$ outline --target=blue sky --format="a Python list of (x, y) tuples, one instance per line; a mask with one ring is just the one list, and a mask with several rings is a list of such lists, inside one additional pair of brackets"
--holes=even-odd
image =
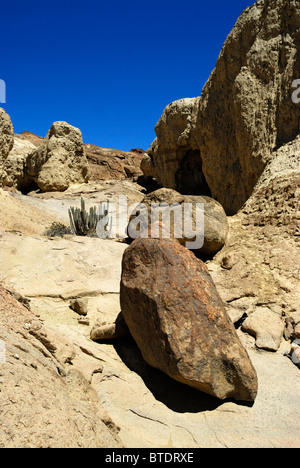
[(44, 137), (53, 121), (64, 120), (81, 129), (84, 142), (127, 151), (137, 147), (147, 149), (155, 137), (154, 128), (166, 105), (177, 99), (201, 95), (202, 88), (214, 67), (221, 48), (241, 12), (255, 2), (251, 0), (216, 0), (212, 1), (190, 0), (66, 0), (1, 0), (1, 16), (0, 25), (2, 37), (0, 48), (0, 78), (6, 81), (7, 103), (2, 105), (12, 118), (16, 133), (27, 130)]

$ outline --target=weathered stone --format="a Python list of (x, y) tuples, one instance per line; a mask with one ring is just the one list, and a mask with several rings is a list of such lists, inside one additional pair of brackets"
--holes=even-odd
[(292, 362), (300, 368), (300, 341), (299, 339), (295, 339), (292, 343), (291, 349), (290, 351), (290, 355)]
[(119, 448), (123, 446), (118, 436), (116, 428), (104, 410), (98, 396), (81, 373), (73, 366), (68, 367), (67, 363), (74, 358), (74, 351), (62, 335), (44, 326), (37, 316), (25, 308), (11, 296), (0, 285), (0, 343), (5, 345), (5, 354), (0, 354), (1, 377), (0, 381), (1, 399), (1, 420), (0, 443), (1, 448), (101, 448), (106, 447)]
[(243, 331), (253, 334), (256, 338), (256, 347), (264, 349), (271, 351), (276, 351), (279, 349), (283, 336), (285, 324), (281, 317), (271, 311), (266, 307), (258, 307), (243, 323), (242, 327)]
[(107, 340), (125, 337), (129, 334), (129, 331), (125, 321), (122, 312), (117, 317), (115, 321), (112, 323), (107, 324), (103, 324), (100, 320), (96, 322), (91, 332), (90, 337), (92, 341), (103, 340)]
[(243, 12), (223, 46), (216, 65), (201, 93), (201, 97), (177, 101), (167, 106), (155, 128), (157, 137), (149, 149), (141, 168), (146, 167), (145, 175), (154, 177), (165, 187), (173, 188), (181, 192), (212, 196), (221, 203), (227, 214), (235, 214), (250, 196), (257, 181), (272, 156), (273, 150), (294, 139), (299, 133), (299, 106), (292, 101), (292, 84), (300, 75), (300, 63), (298, 59), (300, 44), (299, 26), (300, 22), (300, 6), (298, 0), (260, 0)]
[(41, 235), (54, 223), (61, 222), (65, 224), (69, 223), (66, 207), (63, 207), (62, 203), (59, 203), (55, 206), (51, 201), (35, 199), (27, 196), (16, 193), (13, 193), (0, 189), (0, 203), (1, 207), (0, 228), (3, 231), (17, 231), (24, 234)]
[(26, 168), (28, 176), (32, 178), (43, 192), (60, 191), (65, 191), (73, 184), (80, 184), (88, 181), (89, 175), (88, 165), (83, 144), (81, 131), (65, 122), (55, 122), (52, 126), (44, 140), (28, 157), (26, 163)]
[(26, 161), (28, 156), (36, 147), (34, 144), (27, 140), (16, 135), (15, 134), (13, 148), (9, 154), (4, 164), (4, 168), (3, 185), (7, 187), (13, 187), (19, 190), (23, 190), (28, 191), (32, 182), (26, 173)]
[[(225, 243), (228, 233), (229, 227), (226, 215), (221, 205), (217, 202), (209, 197), (203, 196), (185, 196), (171, 189), (162, 188), (151, 193), (143, 198), (141, 206), (137, 208), (136, 212), (141, 225), (139, 228), (142, 236), (157, 237), (176, 239), (179, 243), (186, 246), (190, 245), (195, 254), (201, 256), (206, 256), (214, 254), (222, 248)], [(204, 208), (204, 225), (197, 218), (197, 213), (196, 208), (197, 204), (203, 204)], [(192, 209), (191, 226), (185, 225), (184, 213), (190, 205)], [(196, 236), (202, 239), (201, 235), (204, 235), (204, 242), (200, 248), (195, 245)], [(134, 220), (137, 216), (132, 214), (130, 221)], [(154, 219), (153, 216), (155, 209), (158, 213)], [(159, 235), (159, 228), (161, 224), (162, 230)]]
[(3, 110), (5, 109), (0, 108), (0, 185), (2, 185), (4, 176), (3, 169), (4, 162), (8, 156), (10, 151), (13, 147), (14, 141), (14, 131), (12, 123), (10, 118), (8, 114)]
[(70, 301), (70, 308), (76, 312), (78, 314), (82, 316), (86, 316), (88, 312), (88, 299), (86, 298), (78, 298)]
[(90, 170), (90, 180), (93, 181), (118, 179), (116, 180), (131, 179), (137, 180), (139, 176), (143, 176), (140, 167), (143, 151), (132, 150), (128, 152), (122, 151), (116, 149), (104, 148), (95, 145), (85, 144), (84, 146)]
[(164, 372), (174, 379), (221, 399), (233, 397), (238, 400), (254, 401), (257, 391), (257, 377), (248, 355), (238, 338), (233, 325), (225, 310), (205, 265), (190, 252), (172, 240), (137, 239), (126, 250), (123, 257), (120, 299), (122, 312), (131, 334), (138, 345), (146, 362)]
[(291, 317), (287, 317), (285, 320), (285, 327), (283, 335), (286, 341), (290, 340), (293, 337), (294, 333), (295, 322), (293, 318)]

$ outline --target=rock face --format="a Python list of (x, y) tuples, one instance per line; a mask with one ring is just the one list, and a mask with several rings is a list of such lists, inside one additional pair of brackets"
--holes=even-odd
[(300, 134), (294, 140), (284, 145), (274, 153), (272, 159), (265, 169), (258, 181), (251, 196), (241, 211), (245, 216), (244, 224), (249, 223), (250, 225), (269, 226), (278, 227), (278, 231), (284, 232), (289, 235), (297, 239), (300, 233), (299, 228), (300, 184)]
[[(44, 186), (44, 190), (62, 190), (62, 186), (68, 188), (68, 183), (84, 183), (88, 180), (84, 174), (87, 166), (88, 178), (91, 182), (113, 180), (124, 180), (129, 179), (136, 181), (143, 175), (140, 166), (143, 154), (143, 150), (134, 149), (128, 152), (99, 147), (95, 145), (86, 144), (82, 146), (80, 131), (62, 122), (58, 122), (54, 125), (61, 141), (51, 139), (51, 143), (27, 131), (14, 136), (14, 145), (7, 158), (5, 164), (3, 179), (3, 186), (10, 187), (26, 193), (36, 190), (38, 179), (40, 187)], [(65, 174), (64, 181), (58, 171), (52, 174), (56, 158), (58, 166)], [(80, 156), (82, 152), (82, 167), (80, 167)], [(66, 128), (57, 131), (58, 126)], [(65, 162), (65, 149), (68, 154)], [(62, 137), (70, 140), (63, 142)], [(50, 180), (57, 178), (57, 183)], [(55, 144), (55, 153), (52, 152)], [(73, 173), (69, 170), (73, 167)], [(50, 140), (47, 135), (46, 140)], [(42, 145), (40, 149), (36, 148)]]
[(128, 327), (146, 362), (152, 366), (164, 372), (176, 380), (221, 399), (232, 398), (239, 400), (254, 401), (257, 391), (257, 376), (246, 351), (237, 337), (233, 324), (224, 310), (223, 305), (205, 265), (190, 252), (174, 241), (151, 239), (137, 239), (125, 252), (123, 258), (120, 297), (122, 312)]
[[(153, 237), (152, 226), (152, 221), (157, 222), (167, 222), (170, 226), (163, 226), (164, 232), (163, 237), (172, 238), (176, 238), (180, 244), (187, 246), (191, 245), (191, 249), (196, 255), (203, 256), (213, 255), (221, 249), (225, 243), (228, 233), (229, 226), (225, 212), (221, 205), (216, 201), (209, 197), (203, 196), (184, 196), (173, 190), (163, 188), (155, 191), (144, 197), (140, 206), (136, 211), (137, 215), (131, 215), (130, 222), (138, 217), (140, 224), (138, 227), (143, 236), (146, 229), (148, 237)], [(196, 204), (204, 205), (204, 226), (200, 215), (197, 219)], [(190, 219), (191, 223), (185, 222), (187, 217), (183, 211), (191, 206), (191, 215)], [(201, 237), (201, 247), (196, 247), (196, 235), (200, 236), (203, 235), (205, 240)], [(157, 221), (154, 221), (153, 211), (157, 209)]]
[(300, 46), (300, 6), (297, 0), (260, 0), (243, 12), (226, 41), (219, 56), (216, 66), (204, 88), (200, 97), (178, 101), (168, 105), (156, 127), (156, 138), (144, 159), (142, 166), (145, 176), (153, 176), (165, 187), (176, 189), (182, 193), (212, 196), (221, 203), (227, 213), (231, 215), (238, 211), (251, 194), (255, 185), (267, 164), (272, 158), (275, 150), (294, 139), (300, 131), (299, 123), (300, 107), (292, 102), (292, 82), (300, 77), (300, 63), (298, 59)]
[(18, 190), (27, 190), (30, 186), (31, 182), (30, 178), (26, 175), (26, 162), (28, 155), (34, 151), (36, 147), (33, 143), (15, 134), (13, 148), (10, 152), (4, 164), (3, 186), (12, 187)]
[(89, 164), (91, 175), (90, 180), (93, 181), (117, 179), (118, 180), (127, 179), (136, 179), (140, 176), (142, 176), (142, 172), (140, 166), (143, 154), (143, 150), (133, 150), (126, 152), (114, 149), (102, 148), (95, 145), (87, 144), (84, 145), (88, 162)]
[(28, 156), (26, 163), (26, 168), (28, 176), (33, 180), (43, 192), (60, 191), (65, 191), (71, 184), (80, 184), (88, 181), (89, 177), (88, 165), (83, 144), (81, 131), (65, 122), (55, 122), (52, 126), (41, 145)]
[[(14, 315), (6, 299), (0, 309), (0, 341), (8, 337), (7, 355), (11, 363), (0, 371), (5, 377), (0, 377), (1, 401), (8, 404), (2, 408), (0, 446), (68, 446), (72, 445), (109, 447), (114, 441), (105, 439), (106, 427), (114, 428), (103, 415), (102, 406), (119, 429), (118, 436), (126, 448), (182, 447), (186, 448), (247, 447), (300, 447), (300, 371), (283, 353), (290, 352), (291, 344), (283, 341), (279, 350), (271, 353), (258, 350), (252, 337), (238, 329), (237, 333), (248, 353), (258, 375), (259, 389), (254, 405), (237, 405), (235, 401), (219, 400), (178, 382), (147, 364), (132, 339), (110, 340), (119, 334), (119, 292), (122, 256), (127, 245), (107, 240), (75, 237), (48, 239), (41, 235), (47, 225), (51, 224), (53, 204), (60, 198), (68, 206), (81, 202), (75, 186), (76, 194), (64, 193), (39, 194), (39, 198), (4, 192), (0, 196), (1, 213), (0, 264), (1, 282), (20, 293), (21, 298), (29, 299), (32, 312), (40, 314), (43, 327), (38, 329), (40, 321), (35, 315), (35, 322), (28, 310), (17, 308)], [(281, 310), (282, 305), (298, 294), (299, 280), (285, 274), (297, 267), (296, 236), (292, 242), (284, 231), (286, 226), (271, 226), (271, 244), (267, 243), (268, 226), (242, 225), (240, 215), (229, 219), (231, 229), (223, 251), (207, 266), (217, 268), (211, 271), (223, 299), (228, 301), (228, 306), (239, 306), (245, 310), (255, 307), (256, 302), (270, 301), (267, 307)], [(68, 307), (74, 297), (87, 297), (89, 301), (88, 316), (90, 327), (79, 324), (76, 314)], [(124, 192), (130, 181), (118, 181), (118, 185), (102, 184), (93, 187), (92, 198), (101, 191), (103, 201), (107, 199), (107, 194), (121, 186)], [(284, 281), (291, 291), (286, 290), (278, 296), (278, 281)], [(90, 341), (91, 330), (102, 342)], [(61, 371), (67, 371), (67, 377), (58, 374), (57, 365)], [(93, 393), (90, 387), (96, 392), (100, 400), (94, 400)], [(18, 202), (18, 210), (12, 208), (12, 202)], [(98, 428), (99, 439), (95, 438), (94, 428)], [(80, 187), (90, 191), (90, 183)], [(300, 304), (295, 299), (295, 309)], [(38, 354), (33, 344), (41, 350)]]
[(35, 146), (37, 147), (38, 146), (42, 143), (44, 138), (36, 135), (36, 134), (33, 133), (28, 131), (23, 131), (23, 132), (17, 135), (14, 135), (21, 139), (25, 141), (27, 141), (31, 143)]
[(71, 344), (65, 340), (63, 336), (48, 330), (42, 323), (37, 316), (24, 307), (0, 286), (0, 359), (1, 377), (0, 381), (1, 401), (1, 421), (0, 444), (1, 448), (115, 448), (123, 446), (118, 436), (118, 430), (106, 414), (97, 395), (83, 375), (75, 368), (66, 363), (75, 354)]
[(230, 218), (230, 231), (224, 247), (208, 265), (209, 270), (223, 301), (228, 303), (228, 307), (238, 321), (245, 313), (248, 318), (244, 323), (244, 328), (256, 336), (258, 346), (267, 349), (278, 349), (282, 337), (283, 317), (289, 318), (297, 324), (300, 320), (299, 298), (300, 294), (299, 274), (300, 268), (299, 220), (300, 186), (300, 140), (298, 136), (295, 140), (283, 146), (273, 154), (273, 158), (266, 167), (252, 194), (238, 214)]
[(3, 172), (3, 168), (4, 162), (8, 156), (9, 153), (13, 147), (14, 141), (14, 132), (12, 123), (10, 118), (8, 114), (3, 110), (5, 109), (0, 108), (0, 185), (2, 185), (4, 176)]

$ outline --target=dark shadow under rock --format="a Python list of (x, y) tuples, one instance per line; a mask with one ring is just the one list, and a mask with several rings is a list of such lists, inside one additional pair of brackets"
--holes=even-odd
[(231, 401), (237, 404), (250, 407), (254, 404), (247, 402), (237, 402), (232, 399), (220, 400), (174, 380), (165, 374), (149, 365), (145, 362), (139, 349), (131, 336), (123, 339), (111, 341), (117, 353), (127, 367), (132, 371), (138, 374), (143, 380), (146, 386), (156, 399), (173, 411), (180, 413), (196, 413), (215, 410), (226, 402)]

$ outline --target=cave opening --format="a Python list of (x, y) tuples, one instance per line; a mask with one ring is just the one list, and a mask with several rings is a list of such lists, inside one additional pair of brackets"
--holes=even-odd
[(28, 180), (24, 181), (23, 182), (19, 188), (18, 188), (23, 195), (27, 195), (32, 192), (36, 192), (41, 190), (40, 189), (38, 185), (35, 181), (31, 179), (30, 180), (26, 179)]
[(200, 150), (195, 150), (191, 149), (186, 152), (181, 161), (180, 166), (176, 174), (176, 190), (183, 194), (188, 195), (202, 195), (212, 197), (211, 191), (204, 175), (202, 167), (202, 161), (200, 153)]

